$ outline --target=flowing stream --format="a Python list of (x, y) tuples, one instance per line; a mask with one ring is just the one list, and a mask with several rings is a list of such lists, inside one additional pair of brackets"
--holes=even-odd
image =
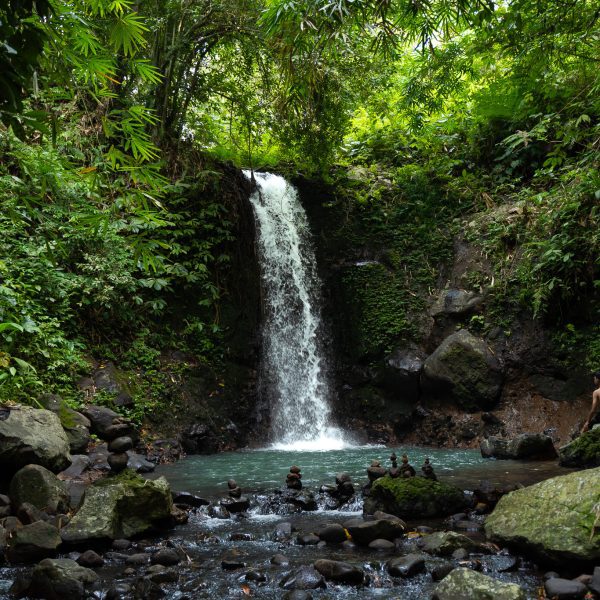
[(320, 286), (307, 218), (294, 187), (280, 176), (266, 173), (254, 173), (257, 187), (250, 199), (253, 207), (257, 226), (257, 239), (263, 288), (264, 319), (262, 337), (261, 392), (269, 401), (271, 409), (271, 424), (273, 448), (300, 450), (314, 450), (339, 449), (348, 445), (341, 431), (330, 424), (329, 387), (327, 376), (326, 363), (322, 349), (320, 309)]

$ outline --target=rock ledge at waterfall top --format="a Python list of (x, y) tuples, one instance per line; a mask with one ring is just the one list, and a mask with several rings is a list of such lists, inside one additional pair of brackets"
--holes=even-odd
[(404, 478), (392, 478), (387, 476), (374, 481), (369, 497), (365, 500), (364, 511), (371, 514), (377, 511), (389, 513), (405, 519), (418, 518), (429, 518), (449, 515), (457, 512), (466, 506), (465, 494), (459, 489), (449, 484), (420, 477)]
[(525, 488), (514, 491), (502, 497), (493, 512), (487, 519), (485, 525), (486, 534), (492, 541), (507, 545), (531, 554), (538, 560), (563, 566), (569, 561), (589, 563), (600, 560), (600, 532), (597, 527), (600, 510), (600, 467), (553, 478)]

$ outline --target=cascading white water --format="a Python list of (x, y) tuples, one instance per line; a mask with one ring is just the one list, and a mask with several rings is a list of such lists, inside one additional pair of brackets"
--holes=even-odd
[(255, 173), (257, 188), (250, 198), (255, 214), (265, 310), (262, 347), (261, 388), (270, 398), (272, 429), (275, 448), (294, 450), (338, 449), (347, 445), (340, 430), (330, 425), (329, 389), (324, 359), (319, 344), (320, 316), (319, 304), (320, 292), (315, 257), (311, 242), (307, 219), (296, 190), (282, 177), (266, 173)]

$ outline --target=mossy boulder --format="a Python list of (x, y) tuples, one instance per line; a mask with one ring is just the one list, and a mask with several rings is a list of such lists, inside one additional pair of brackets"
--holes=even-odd
[(371, 514), (378, 510), (395, 515), (404, 519), (425, 518), (443, 516), (455, 513), (466, 506), (466, 500), (462, 490), (445, 483), (420, 477), (404, 478), (393, 478), (386, 476), (379, 479), (373, 484), (370, 495), (365, 501), (364, 511)]
[(529, 487), (512, 492), (502, 497), (493, 512), (487, 519), (485, 525), (486, 535), (492, 540), (531, 554), (543, 562), (558, 564), (564, 566), (565, 562), (574, 561), (591, 563), (600, 561), (600, 467), (553, 478)]
[(28, 464), (39, 464), (56, 473), (70, 466), (69, 443), (58, 416), (49, 410), (32, 408), (25, 406), (16, 405), (12, 406), (0, 406), (0, 471), (2, 475), (11, 475)]
[(150, 529), (158, 522), (170, 518), (173, 506), (169, 485), (163, 477), (153, 481), (147, 480), (126, 469), (121, 473), (98, 482), (86, 490), (81, 506), (70, 522), (61, 532), (62, 540), (71, 543), (79, 543), (91, 540), (100, 540), (126, 538), (140, 534)]
[(566, 467), (574, 467), (587, 468), (600, 467), (600, 426), (596, 426), (593, 430), (584, 433), (571, 443), (559, 449), (559, 464)]
[(466, 330), (461, 329), (445, 339), (424, 363), (423, 378), (423, 386), (426, 393), (436, 396), (452, 398), (462, 407), (467, 410), (492, 409), (500, 396), (503, 380), (503, 375), (501, 365), (484, 340), (476, 337)]
[(26, 502), (33, 504), (38, 509), (51, 513), (63, 513), (69, 511), (69, 495), (65, 483), (57, 478), (52, 472), (39, 465), (27, 465), (17, 472), (11, 480), (9, 494), (15, 508)]
[(467, 568), (457, 568), (450, 572), (436, 588), (433, 594), (433, 600), (525, 600), (526, 596), (523, 590), (517, 584), (506, 583)]

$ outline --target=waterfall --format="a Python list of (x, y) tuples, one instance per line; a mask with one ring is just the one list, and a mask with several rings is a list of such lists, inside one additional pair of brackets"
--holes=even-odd
[(261, 391), (270, 399), (272, 436), (275, 448), (294, 450), (313, 449), (337, 449), (347, 445), (340, 430), (330, 425), (329, 387), (320, 336), (320, 283), (316, 270), (316, 262), (306, 215), (294, 187), (280, 176), (266, 173), (255, 173), (257, 188), (250, 198), (257, 226), (257, 239), (263, 291), (264, 317), (262, 337)]

